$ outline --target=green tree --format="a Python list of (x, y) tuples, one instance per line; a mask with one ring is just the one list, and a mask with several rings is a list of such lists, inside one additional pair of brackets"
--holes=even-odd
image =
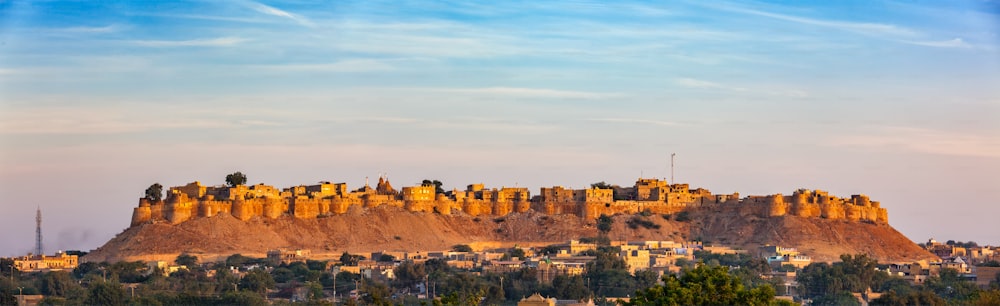
[(360, 275), (352, 273), (345, 271), (343, 271), (336, 274), (335, 285), (339, 296), (351, 290), (354, 290), (356, 285), (355, 281), (360, 280)]
[[(947, 305), (947, 302), (942, 298), (938, 296), (932, 291), (925, 289), (923, 290), (912, 290), (906, 293), (898, 293), (894, 290), (883, 293), (879, 298), (873, 300), (868, 304), (873, 306), (918, 305), (927, 305), (931, 306), (942, 305)], [(855, 299), (855, 305), (860, 304)], [(997, 304), (986, 304), (989, 305), (999, 305)], [(834, 304), (825, 304), (828, 305), (836, 305)]]
[(77, 283), (73, 281), (69, 273), (62, 271), (51, 271), (53, 272), (44, 273), (41, 277), (40, 286), (40, 290), (43, 295), (63, 297), (67, 297), (71, 292), (79, 287)]
[(847, 291), (839, 291), (832, 294), (823, 295), (813, 299), (811, 305), (824, 306), (860, 306), (861, 304), (859, 300), (853, 295)]
[(240, 185), (245, 185), (247, 181), (247, 176), (242, 173), (238, 171), (237, 172), (230, 174), (226, 176), (225, 181), (229, 186), (234, 187)]
[(163, 186), (158, 183), (154, 183), (145, 190), (145, 198), (149, 200), (154, 202), (162, 200), (162, 192)]
[(457, 252), (471, 252), (473, 251), (471, 247), (469, 245), (463, 244), (457, 244), (459, 245), (455, 245), (452, 247), (452, 251)]
[(241, 267), (247, 263), (253, 260), (253, 258), (247, 257), (240, 254), (233, 254), (226, 258), (225, 265), (229, 267)]
[(262, 294), (266, 293), (266, 290), (275, 287), (275, 280), (269, 273), (262, 269), (253, 269), (243, 276), (243, 277), (240, 281), (240, 288), (244, 288), (248, 290)]
[(602, 234), (606, 235), (611, 231), (614, 220), (611, 217), (604, 214), (601, 214), (598, 219), (597, 224), (597, 228)]
[(585, 277), (589, 280), (588, 287), (594, 292), (596, 296), (603, 297), (609, 296), (614, 297), (623, 297), (630, 294), (636, 289), (635, 278), (629, 273), (628, 268), (624, 260), (618, 256), (619, 248), (603, 247), (591, 254), (597, 257), (594, 260), (586, 264), (586, 270)]
[(92, 283), (88, 294), (83, 304), (92, 305), (126, 305), (127, 302), (126, 293), (120, 283), (114, 282), (101, 282)]
[(1000, 289), (993, 289), (991, 290), (981, 291), (976, 299), (972, 300), (970, 304), (979, 306), (980, 305), (984, 306), (989, 305), (1000, 305)]
[(184, 253), (177, 256), (175, 260), (176, 264), (185, 266), (189, 268), (189, 269), (193, 269), (198, 263), (198, 257)]
[(603, 181), (599, 182), (590, 184), (591, 188), (600, 189), (613, 189), (613, 186)]
[(216, 273), (213, 280), (216, 285), (216, 292), (220, 293), (225, 292), (229, 292), (238, 291), (239, 278), (231, 272), (227, 267), (222, 267), (215, 269)]
[(399, 264), (393, 271), (396, 277), (393, 283), (396, 288), (409, 288), (424, 281), (424, 279), (427, 275), (426, 269), (424, 264), (417, 264), (408, 260)]
[(230, 292), (222, 295), (216, 304), (221, 305), (236, 305), (257, 306), (261, 306), (270, 305), (261, 295), (252, 293), (253, 292), (240, 291), (242, 292)]
[(425, 187), (434, 186), (435, 188), (435, 193), (437, 194), (441, 194), (445, 193), (442, 182), (441, 182), (437, 180), (430, 180), (426, 179), (422, 181), (421, 186)]
[(874, 289), (880, 288), (882, 283), (889, 279), (887, 274), (876, 271), (877, 261), (863, 254), (853, 255), (841, 255), (841, 262), (837, 262), (831, 265), (826, 263), (813, 263), (803, 268), (797, 275), (796, 279), (802, 289), (803, 294), (806, 298), (819, 299), (826, 295), (835, 295), (841, 292), (862, 292), (870, 288)]
[(358, 264), (362, 258), (360, 255), (352, 255), (345, 251), (341, 256), (340, 259), (341, 264), (347, 266), (357, 266)]
[(512, 258), (518, 258), (524, 260), (526, 255), (525, 252), (522, 248), (518, 248), (517, 247), (510, 249), (507, 255)]
[(389, 306), (395, 304), (390, 300), (391, 294), (391, 290), (384, 284), (372, 281), (366, 281), (359, 291), (360, 291), (361, 299), (365, 305), (384, 305)]
[(291, 269), (284, 267), (280, 267), (274, 269), (271, 273), (273, 278), (276, 283), (287, 283), (295, 279), (295, 273)]
[(13, 290), (16, 290), (16, 287), (12, 290), (10, 286), (6, 286), (7, 283), (4, 282), (5, 286), (0, 286), (0, 301), (0, 305), (17, 305), (18, 301)]
[(769, 286), (763, 286), (747, 290), (739, 279), (730, 275), (727, 267), (709, 267), (705, 265), (700, 265), (694, 269), (689, 271), (680, 277), (672, 274), (666, 275), (662, 278), (664, 285), (658, 285), (642, 290), (636, 291), (635, 296), (629, 302), (621, 303), (625, 305), (768, 305), (776, 301), (774, 297), (774, 289)]
[(956, 269), (945, 268), (940, 271), (939, 275), (930, 277), (924, 281), (924, 286), (932, 291), (939, 296), (950, 301), (959, 302), (963, 304), (967, 303), (977, 295), (979, 290), (973, 282), (962, 279), (960, 274)]
[(554, 295), (561, 299), (582, 300), (592, 295), (591, 290), (586, 286), (584, 278), (580, 275), (575, 275), (571, 276), (563, 275), (558, 275), (553, 279), (552, 286)]

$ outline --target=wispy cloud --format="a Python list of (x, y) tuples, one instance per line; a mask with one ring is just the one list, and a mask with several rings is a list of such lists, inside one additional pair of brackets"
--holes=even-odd
[(699, 79), (687, 78), (677, 78), (673, 82), (682, 87), (701, 89), (710, 89), (735, 92), (739, 92), (777, 96), (796, 97), (804, 97), (809, 96), (807, 92), (800, 90), (793, 90), (781, 89), (777, 90), (771, 89), (745, 88), (747, 87), (733, 86)]
[(274, 24), (278, 22), (264, 18), (252, 18), (242, 17), (220, 16), (213, 15), (193, 14), (161, 13), (163, 12), (136, 12), (135, 15), (140, 16), (146, 16), (167, 18), (184, 19), (204, 20), (217, 21), (234, 22), (258, 24)]
[(770, 12), (745, 8), (740, 6), (730, 5), (713, 5), (706, 6), (718, 9), (740, 13), (759, 16), (806, 25), (818, 26), (863, 34), (872, 34), (898, 36), (912, 36), (918, 33), (908, 28), (891, 24), (833, 20), (797, 16)]
[(147, 115), (136, 109), (126, 110), (119, 110), (111, 108), (92, 108), (88, 110), (80, 110), (67, 107), (55, 107), (53, 108), (37, 108), (18, 110), (8, 110), (7, 114), (0, 116), (0, 135), (41, 135), (46, 134), (69, 135), (100, 135), (130, 133), (138, 133), (159, 130), (194, 129), (215, 129), (242, 128), (254, 126), (267, 126), (272, 127), (279, 123), (273, 121), (254, 119), (242, 119), (234, 117), (223, 119), (206, 116), (196, 116), (192, 113), (178, 115), (170, 120), (146, 120)]
[(385, 71), (395, 70), (394, 66), (382, 60), (364, 59), (350, 59), (329, 63), (301, 64), (290, 64), (268, 65), (252, 66), (266, 71), (285, 72), (362, 72)]
[(406, 126), (412, 128), (447, 130), (470, 130), (491, 131), (507, 133), (519, 133), (545, 131), (557, 129), (557, 125), (539, 123), (534, 121), (514, 119), (471, 116), (450, 116), (446, 121), (433, 118), (425, 118), (398, 116), (359, 117), (351, 116), (336, 118), (326, 118), (318, 121), (357, 126), (361, 124), (392, 125)]
[(604, 93), (581, 91), (576, 91), (536, 88), (506, 87), (486, 87), (484, 88), (450, 88), (428, 89), (427, 90), (435, 91), (461, 93), (492, 95), (515, 96), (523, 97), (546, 98), (583, 99), (604, 99), (608, 98), (621, 97), (622, 95), (618, 93)]
[(684, 124), (676, 122), (670, 121), (654, 120), (646, 119), (624, 118), (596, 118), (594, 119), (589, 119), (586, 121), (599, 122), (614, 123), (637, 124), (651, 125), (662, 126), (679, 126)]
[(237, 45), (249, 40), (237, 37), (218, 37), (220, 38), (185, 40), (138, 40), (132, 41), (134, 44), (147, 47), (224, 47)]
[(258, 12), (268, 15), (280, 17), (289, 19), (295, 21), (301, 25), (311, 27), (316, 26), (312, 21), (305, 17), (295, 14), (270, 6), (261, 3), (249, 1), (248, 4), (251, 8)]
[(1000, 158), (1000, 137), (993, 135), (982, 135), (935, 130), (922, 128), (904, 127), (879, 127), (862, 134), (844, 136), (836, 138), (830, 143), (835, 146), (882, 149), (887, 150), (899, 150), (932, 154), (971, 157), (979, 157)]
[(122, 27), (118, 25), (112, 24), (106, 26), (96, 27), (86, 26), (82, 26), (63, 28), (58, 31), (64, 32), (73, 33), (109, 33), (119, 31)]
[(973, 46), (967, 43), (961, 38), (955, 38), (950, 40), (936, 41), (902, 41), (902, 42), (910, 44), (923, 46), (943, 48), (954, 48), (971, 49)]

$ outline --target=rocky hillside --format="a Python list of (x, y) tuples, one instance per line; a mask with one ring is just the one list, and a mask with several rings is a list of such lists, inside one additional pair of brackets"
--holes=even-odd
[[(533, 212), (512, 214), (503, 217), (458, 215), (444, 216), (432, 213), (415, 213), (392, 207), (383, 206), (376, 208), (353, 207), (348, 213), (313, 219), (298, 219), (287, 217), (271, 220), (258, 218), (245, 222), (226, 214), (193, 220), (176, 225), (157, 223), (139, 225), (129, 228), (83, 258), (84, 261), (103, 261), (172, 259), (182, 252), (196, 254), (207, 260), (237, 253), (261, 256), (268, 250), (277, 248), (308, 249), (317, 257), (337, 258), (342, 252), (403, 251), (424, 251), (445, 250), (456, 244), (469, 244), (476, 248), (515, 245), (546, 245), (598, 234), (594, 221), (584, 220), (572, 215), (546, 215)], [(713, 244), (728, 245), (752, 249), (765, 244), (795, 247), (817, 260), (834, 261), (843, 253), (867, 253), (883, 262), (896, 262), (935, 258), (889, 226), (854, 222), (788, 216), (763, 218), (716, 211), (693, 210), (688, 218), (658, 215), (617, 215), (610, 236), (614, 240), (670, 240), (677, 241), (699, 239)]]

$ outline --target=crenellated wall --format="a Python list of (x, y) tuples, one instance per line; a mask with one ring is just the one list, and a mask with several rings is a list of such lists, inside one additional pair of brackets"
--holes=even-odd
[[(249, 187), (237, 186), (227, 190), (223, 187), (203, 187), (196, 182), (171, 189), (166, 200), (153, 202), (143, 198), (133, 210), (131, 226), (152, 222), (180, 223), (196, 218), (207, 218), (222, 214), (229, 214), (243, 221), (259, 218), (274, 219), (287, 215), (300, 219), (313, 219), (322, 215), (347, 213), (352, 206), (375, 207), (385, 205), (403, 208), (407, 211), (450, 215), (456, 210), (471, 216), (491, 215), (502, 216), (515, 212), (522, 213), (532, 210), (549, 215), (569, 214), (592, 220), (602, 215), (631, 214), (646, 212), (657, 214), (672, 214), (687, 209), (707, 208), (733, 211), (744, 216), (775, 217), (789, 215), (801, 217), (868, 222), (883, 224), (888, 223), (888, 212), (876, 201), (871, 201), (866, 195), (853, 195), (849, 198), (834, 197), (821, 190), (797, 190), (787, 197), (781, 194), (740, 197), (738, 193), (728, 194), (713, 194), (702, 188), (692, 190), (685, 184), (670, 185), (655, 179), (640, 179), (632, 190), (619, 189), (643, 200), (614, 200), (612, 189), (591, 189), (575, 190), (561, 187), (543, 188), (540, 195), (530, 199), (526, 188), (485, 189), (481, 184), (472, 184), (467, 191), (453, 191), (450, 196), (440, 193), (431, 195), (432, 187), (405, 187), (403, 193), (396, 192), (380, 178), (381, 194), (367, 187), (346, 194), (346, 185), (325, 183), (319, 186), (297, 186), (281, 191), (262, 184)], [(326, 185), (339, 187), (325, 192), (307, 192), (310, 188), (322, 191)]]

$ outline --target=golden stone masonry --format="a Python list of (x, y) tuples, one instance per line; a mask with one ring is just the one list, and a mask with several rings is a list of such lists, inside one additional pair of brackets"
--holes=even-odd
[(471, 184), (465, 189), (438, 194), (434, 185), (403, 187), (401, 191), (394, 190), (386, 177), (380, 177), (376, 189), (367, 185), (351, 192), (345, 183), (323, 182), (317, 185), (297, 186), (281, 189), (262, 184), (247, 186), (203, 186), (197, 181), (185, 185), (170, 188), (165, 200), (155, 202), (142, 198), (133, 213), (132, 226), (152, 222), (163, 222), (177, 224), (196, 218), (210, 217), (219, 214), (228, 214), (245, 221), (257, 217), (272, 219), (287, 215), (302, 219), (346, 213), (351, 206), (374, 207), (385, 205), (400, 207), (412, 212), (430, 212), (448, 215), (458, 212), (474, 216), (484, 215), (499, 216), (532, 210), (550, 215), (570, 214), (589, 219), (596, 219), (601, 215), (644, 213), (669, 214), (695, 208), (719, 210), (735, 210), (745, 216), (755, 215), (765, 217), (790, 215), (811, 218), (839, 219), (880, 224), (888, 224), (887, 211), (876, 201), (871, 201), (866, 195), (853, 195), (848, 198), (838, 198), (820, 190), (797, 189), (789, 197), (779, 194), (739, 198), (739, 194), (714, 194), (703, 188), (692, 189), (686, 184), (670, 184), (665, 180), (641, 178), (631, 187), (571, 189), (558, 186), (541, 188), (538, 195), (531, 196), (527, 188), (514, 188), (506, 187), (487, 189), (481, 184)]

